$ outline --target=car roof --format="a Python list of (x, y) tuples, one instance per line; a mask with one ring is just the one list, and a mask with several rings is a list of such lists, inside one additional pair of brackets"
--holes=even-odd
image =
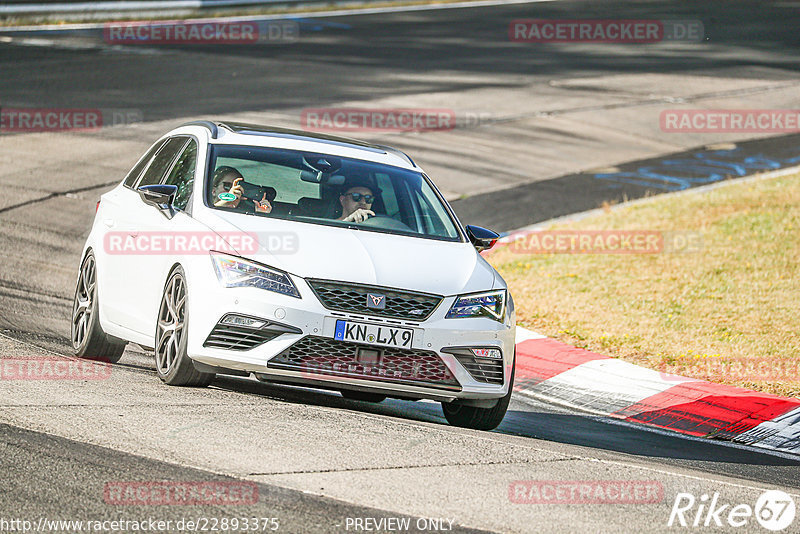
[(408, 155), (396, 148), (340, 136), (272, 126), (233, 122), (207, 121), (193, 121), (183, 125), (176, 130), (181, 130), (187, 127), (200, 127), (208, 132), (210, 143), (282, 148), (316, 152), (371, 161), (418, 171), (422, 171)]

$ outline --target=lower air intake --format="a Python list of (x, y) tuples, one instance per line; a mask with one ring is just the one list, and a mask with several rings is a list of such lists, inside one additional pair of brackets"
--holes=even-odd
[(203, 347), (215, 348), (240, 351), (249, 350), (258, 346), (279, 336), (282, 332), (277, 331), (261, 330), (218, 323), (213, 329), (204, 343)]
[(476, 381), (493, 384), (498, 384), (502, 385), (504, 382), (503, 366), (503, 359), (484, 358), (461, 354), (453, 354), (457, 359), (465, 368)]
[(455, 377), (435, 352), (422, 350), (379, 347), (315, 336), (306, 336), (268, 362), (268, 367), (298, 371), (308, 374), (310, 379), (318, 375), (330, 375), (341, 376), (386, 382), (400, 383), (456, 390), (461, 389)]

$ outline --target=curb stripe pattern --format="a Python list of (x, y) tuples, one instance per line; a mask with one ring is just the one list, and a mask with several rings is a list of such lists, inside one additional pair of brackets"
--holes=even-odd
[(734, 441), (740, 443), (787, 452), (800, 453), (800, 399), (786, 398), (736, 387), (662, 373), (562, 343), (517, 326), (515, 392), (521, 394), (631, 422), (662, 428), (689, 435)]
[(760, 424), (756, 427), (735, 437), (732, 441), (800, 454), (800, 408), (797, 408), (777, 418)]

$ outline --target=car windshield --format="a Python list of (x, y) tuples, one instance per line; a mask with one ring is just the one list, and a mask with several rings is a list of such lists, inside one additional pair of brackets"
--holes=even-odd
[(206, 179), (206, 202), (211, 207), (259, 216), (444, 240), (456, 241), (461, 239), (455, 222), (443, 200), (423, 174), (383, 164), (323, 154), (281, 149), (245, 146), (212, 145), (210, 162)]

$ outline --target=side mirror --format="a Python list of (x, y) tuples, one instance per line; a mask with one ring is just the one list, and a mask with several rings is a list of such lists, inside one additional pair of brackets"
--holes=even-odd
[(138, 188), (138, 191), (141, 197), (144, 202), (162, 209), (172, 206), (178, 190), (177, 186), (173, 185), (160, 184), (158, 185), (145, 185)]
[(492, 248), (495, 244), (499, 237), (499, 234), (484, 228), (472, 225), (468, 225), (465, 227), (468, 238), (479, 252)]

